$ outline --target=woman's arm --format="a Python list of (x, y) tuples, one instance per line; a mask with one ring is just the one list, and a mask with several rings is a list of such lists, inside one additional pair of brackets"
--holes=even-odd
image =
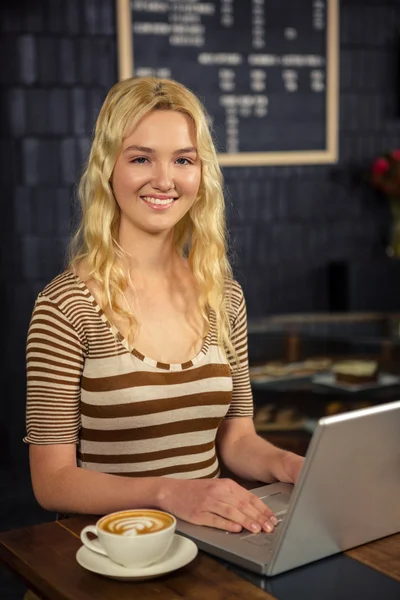
[(231, 338), (237, 354), (239, 364), (233, 364), (232, 373), (233, 388), (232, 393), (232, 402), (226, 417), (220, 425), (217, 435), (217, 444), (220, 455), (224, 464), (233, 474), (245, 479), (266, 482), (278, 481), (294, 483), (297, 479), (303, 463), (303, 458), (295, 454), (277, 448), (256, 434), (253, 422), (253, 401), (249, 374), (248, 357), (247, 322), (246, 305), (242, 290), (236, 281), (232, 287), (232, 305), (237, 307), (232, 322)]
[(133, 508), (142, 506), (151, 507), (159, 507), (158, 497), (159, 487), (158, 478), (142, 478), (135, 480), (128, 477), (107, 474), (78, 467), (76, 463), (76, 444), (35, 445), (31, 444), (30, 449), (30, 467), (33, 490), (36, 498), (40, 505), (47, 510), (66, 513), (91, 514), (103, 514), (127, 508)]
[(266, 482), (280, 481), (284, 482), (295, 483), (297, 479), (304, 461), (303, 457), (276, 447), (266, 440), (257, 435), (252, 419), (248, 417), (225, 419), (220, 425), (217, 436), (217, 445), (219, 453), (223, 462), (230, 471), (236, 475), (245, 479)]
[(192, 523), (210, 526), (238, 533), (243, 528), (256, 532), (262, 530), (271, 531), (276, 521), (273, 514), (256, 496), (233, 481), (226, 479), (183, 480), (160, 477), (133, 478), (107, 474), (78, 467), (76, 463), (76, 444), (30, 445), (30, 459), (32, 483), (36, 499), (47, 510), (70, 513), (104, 514), (120, 510), (139, 507), (153, 507), (168, 511), (180, 518)]

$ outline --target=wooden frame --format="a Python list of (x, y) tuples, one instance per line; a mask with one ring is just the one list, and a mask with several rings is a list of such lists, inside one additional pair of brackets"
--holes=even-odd
[[(253, 152), (219, 153), (219, 161), (221, 166), (246, 166), (279, 165), (324, 164), (335, 163), (338, 159), (339, 102), (339, 0), (327, 0), (327, 81), (326, 104), (326, 146), (325, 150), (307, 151), (273, 152)], [(117, 18), (118, 70), (120, 80), (133, 76), (134, 55), (133, 50), (132, 18), (130, 0), (116, 0)]]

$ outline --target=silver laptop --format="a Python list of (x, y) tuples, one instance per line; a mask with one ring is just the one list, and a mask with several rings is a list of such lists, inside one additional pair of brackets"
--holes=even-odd
[(397, 401), (320, 419), (314, 431), (306, 456), (305, 462), (296, 485), (275, 483), (251, 490), (275, 512), (280, 521), (272, 533), (253, 534), (249, 532), (231, 533), (178, 520), (177, 531), (194, 540), (201, 550), (260, 574), (271, 576), (400, 531), (400, 401)]

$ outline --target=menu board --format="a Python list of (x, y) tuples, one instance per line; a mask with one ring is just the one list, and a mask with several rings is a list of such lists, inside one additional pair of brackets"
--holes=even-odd
[(337, 161), (338, 111), (338, 0), (117, 0), (119, 74), (121, 79), (133, 76), (152, 76), (175, 79), (190, 88), (204, 104), (222, 165), (304, 164), (328, 163)]

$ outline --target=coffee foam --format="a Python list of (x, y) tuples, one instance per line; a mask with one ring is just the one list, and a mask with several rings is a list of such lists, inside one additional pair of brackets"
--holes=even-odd
[(141, 512), (137, 511), (133, 512), (128, 511), (123, 513), (118, 513), (104, 518), (99, 524), (102, 530), (113, 534), (125, 536), (134, 536), (157, 532), (170, 527), (173, 523), (172, 517), (167, 514), (156, 511), (145, 511)]

